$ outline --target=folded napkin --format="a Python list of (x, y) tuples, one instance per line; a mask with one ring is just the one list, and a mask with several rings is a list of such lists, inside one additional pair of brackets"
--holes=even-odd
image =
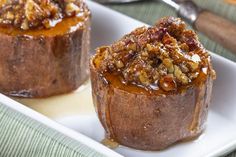
[(72, 139), (61, 133), (17, 111), (0, 103), (0, 157), (106, 157), (92, 148), (91, 148), (77, 141)]

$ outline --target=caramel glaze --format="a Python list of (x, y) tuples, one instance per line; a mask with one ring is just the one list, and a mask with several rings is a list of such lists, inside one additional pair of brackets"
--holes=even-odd
[(116, 75), (111, 73), (107, 73), (101, 74), (102, 79), (109, 84), (115, 88), (117, 88), (126, 91), (130, 93), (139, 94), (156, 95), (156, 96), (161, 95), (163, 96), (166, 95), (176, 94), (184, 92), (184, 91), (192, 86), (196, 86), (200, 85), (206, 80), (207, 76), (203, 71), (199, 72), (199, 76), (191, 83), (186, 85), (183, 85), (176, 90), (174, 91), (168, 91), (170, 92), (165, 91), (160, 88), (150, 89), (144, 87), (144, 86), (133, 84), (126, 84), (121, 81), (122, 79), (120, 75)]
[[(143, 87), (135, 85), (125, 84), (121, 81), (122, 79), (118, 76), (113, 74), (107, 73), (102, 74), (94, 72), (95, 67), (91, 59), (90, 66), (92, 79), (93, 95), (94, 100), (98, 115), (106, 131), (106, 139), (130, 147), (138, 149), (149, 150), (160, 150), (170, 146), (176, 143), (183, 142), (190, 140), (195, 139), (200, 136), (203, 131), (205, 127), (205, 122), (207, 117), (208, 107), (211, 95), (212, 80), (216, 77), (211, 75), (211, 67), (207, 67), (207, 74), (206, 69), (199, 72), (199, 75), (192, 83), (185, 86), (181, 86), (177, 91), (166, 92), (161, 89), (155, 90), (148, 90)], [(165, 129), (162, 131), (157, 131), (162, 129), (162, 126), (156, 126), (151, 123), (162, 120), (162, 116), (163, 112), (161, 107), (158, 111), (154, 111), (157, 118), (150, 121), (147, 121), (143, 128), (132, 135), (128, 135), (126, 131), (127, 136), (119, 135), (119, 128), (121, 127), (114, 118), (116, 112), (114, 108), (118, 109), (113, 105), (123, 105), (118, 102), (114, 104), (115, 99), (117, 99), (116, 92), (122, 92), (120, 95), (124, 96), (125, 92), (129, 95), (135, 95), (139, 99), (138, 97), (146, 97), (152, 99), (157, 99), (156, 106), (158, 103), (158, 99), (163, 99), (172, 97), (176, 99), (182, 97), (181, 99), (185, 98), (189, 100), (183, 100), (184, 104), (179, 106), (176, 104), (169, 104), (176, 107), (176, 105), (180, 108), (182, 107), (189, 108), (189, 113), (186, 113), (188, 121), (188, 124), (184, 124), (187, 126), (178, 126), (181, 131), (172, 134), (178, 134), (175, 140), (171, 137), (164, 142), (160, 143), (159, 142), (150, 144), (148, 138), (145, 133), (151, 130), (155, 130), (158, 132), (157, 138), (161, 134), (165, 134)], [(150, 110), (154, 109), (151, 106), (156, 102), (149, 102), (141, 105), (151, 105)], [(104, 95), (97, 96), (97, 93), (102, 90)], [(134, 144), (133, 141), (139, 142), (144, 141), (142, 142), (146, 144)], [(124, 123), (122, 131), (127, 129)], [(94, 80), (97, 80), (99, 85), (95, 85)], [(138, 139), (139, 134), (144, 134)], [(133, 109), (127, 106), (129, 111)], [(125, 114), (121, 116), (123, 120)], [(134, 113), (138, 110), (134, 109)], [(185, 115), (181, 115), (182, 119)], [(138, 123), (136, 127), (140, 127)], [(102, 96), (103, 100), (100, 100)], [(119, 99), (125, 99), (124, 97)], [(129, 102), (132, 104), (135, 102)], [(163, 119), (164, 122), (167, 119)], [(130, 142), (129, 139), (133, 139)], [(192, 98), (196, 99), (190, 100)], [(152, 117), (154, 115), (149, 115)], [(186, 104), (187, 101), (189, 104)], [(175, 100), (178, 101), (179, 99)]]
[(0, 29), (0, 33), (6, 34), (12, 36), (36, 36), (43, 36), (50, 37), (59, 35), (63, 35), (69, 33), (70, 33), (78, 29), (84, 29), (84, 21), (88, 21), (88, 17), (84, 18), (78, 17), (67, 17), (69, 18), (65, 18), (54, 27), (53, 27), (49, 29), (36, 29), (24, 30), (18, 29), (14, 27), (8, 26), (1, 26)]
[[(166, 97), (166, 95), (170, 95), (179, 94), (183, 93), (190, 88), (195, 86), (196, 87), (203, 88), (205, 87), (204, 83), (208, 80), (207, 79), (208, 74), (209, 76), (211, 75), (210, 70), (211, 69), (207, 67), (207, 73), (200, 71), (198, 77), (189, 84), (180, 86), (177, 90), (168, 92), (161, 89), (162, 88), (148, 89), (143, 86), (134, 84), (127, 84), (122, 81), (122, 77), (120, 75), (116, 75), (112, 73), (107, 72), (103, 74), (100, 74), (100, 78), (103, 80), (104, 84), (106, 84), (113, 87), (112, 88), (120, 89), (129, 93), (138, 94), (150, 95), (161, 96)], [(190, 131), (196, 131), (199, 129), (198, 126), (200, 118), (200, 112), (202, 101), (204, 96), (206, 96), (204, 92), (201, 92), (201, 90), (199, 90), (196, 95), (196, 105), (193, 117), (193, 120), (189, 128)], [(106, 108), (105, 110), (106, 124), (110, 131), (111, 132), (107, 133), (107, 137), (113, 137), (114, 134), (112, 130), (110, 115), (110, 103), (108, 103)], [(110, 90), (109, 91), (108, 93), (112, 93), (114, 91)], [(210, 76), (213, 77), (214, 79), (214, 76)], [(110, 139), (113, 140), (115, 139)]]

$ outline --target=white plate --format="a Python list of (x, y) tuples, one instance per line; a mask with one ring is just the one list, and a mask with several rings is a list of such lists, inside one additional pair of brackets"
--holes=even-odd
[[(214, 84), (213, 97), (209, 115), (207, 128), (203, 135), (196, 140), (190, 142), (178, 144), (165, 150), (152, 152), (135, 150), (133, 149), (121, 146), (114, 150), (117, 152), (127, 157), (174, 157), (205, 157), (218, 156), (228, 152), (235, 148), (236, 148), (236, 84), (235, 80), (236, 76), (236, 64), (224, 58), (214, 54), (212, 54), (213, 58), (214, 67), (217, 73), (217, 79)], [(40, 112), (54, 119), (60, 123), (79, 132), (80, 132), (97, 141), (101, 141), (104, 136), (104, 131), (99, 122), (93, 107), (91, 94), (90, 83), (88, 82), (87, 84), (76, 91), (70, 94), (58, 96), (46, 99), (36, 100), (19, 100), (19, 101)], [(145, 25), (145, 24), (92, 2), (88, 2), (89, 6), (92, 11), (93, 18), (92, 23), (92, 45), (93, 49), (98, 46), (111, 43), (137, 27)]]

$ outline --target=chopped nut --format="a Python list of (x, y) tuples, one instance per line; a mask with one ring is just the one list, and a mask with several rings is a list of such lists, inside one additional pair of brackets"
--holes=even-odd
[(12, 20), (14, 19), (14, 14), (13, 13), (8, 11), (6, 17), (7, 19)]
[(3, 5), (7, 4), (7, 0), (0, 0), (0, 7), (5, 6)]
[(195, 62), (188, 62), (188, 63), (190, 66), (192, 71), (194, 71), (198, 69), (199, 63)]
[(174, 66), (171, 59), (167, 58), (166, 57), (163, 61), (163, 63), (167, 68), (169, 73), (173, 73), (174, 71)]
[(168, 73), (171, 73), (171, 75), (174, 71), (174, 66), (173, 65), (169, 67), (168, 68)]
[(144, 57), (148, 57), (148, 52), (146, 51), (144, 51), (140, 54)]
[(163, 76), (163, 75), (167, 75), (168, 69), (162, 64), (160, 65), (159, 65), (158, 69), (157, 69), (159, 73), (159, 74)]
[(149, 44), (147, 44), (146, 47), (148, 51), (153, 52), (158, 52), (159, 50), (159, 48), (153, 45)]
[(144, 85), (148, 85), (149, 84), (149, 80), (146, 72), (145, 71), (141, 71), (139, 75), (139, 79), (142, 84)]
[(175, 68), (174, 74), (179, 81), (181, 81), (181, 83), (186, 84), (189, 82), (189, 78), (183, 73), (182, 72), (180, 68), (178, 66), (174, 65), (174, 70)]
[(180, 46), (180, 49), (185, 52), (188, 52), (189, 50), (189, 48), (187, 44), (186, 43), (182, 43)]
[(159, 82), (160, 85), (163, 90), (168, 92), (169, 91), (177, 90), (176, 89), (177, 86), (175, 81), (173, 75), (168, 75), (163, 77), (162, 77)]
[[(152, 75), (154, 80), (159, 80), (160, 78), (160, 73), (159, 75), (158, 71), (154, 71), (153, 75)], [(156, 83), (157, 81), (153, 83), (157, 84)]]
[(129, 50), (136, 51), (137, 49), (137, 45), (134, 43), (130, 43), (132, 44), (128, 44), (127, 49)]
[(38, 16), (41, 16), (42, 10), (37, 3), (36, 3), (32, 0), (27, 0), (25, 6), (25, 14), (26, 18), (28, 21), (35, 20), (36, 20), (37, 15)]
[(165, 50), (161, 51), (161, 53), (162, 57), (167, 58), (169, 58), (169, 53), (166, 51)]
[(116, 52), (117, 52), (121, 51), (125, 49), (125, 42), (121, 41), (116, 43), (112, 46), (113, 51)]
[[(81, 19), (85, 19), (83, 17), (88, 15), (86, 11), (88, 9), (84, 9), (81, 1), (79, 0), (67, 0), (63, 1), (47, 0), (21, 0), (15, 1), (0, 0), (0, 5), (2, 12), (0, 12), (0, 18), (3, 19), (0, 23), (0, 24), (7, 25), (12, 25), (12, 26), (26, 30), (32, 28), (42, 28), (40, 27), (49, 28), (55, 26), (56, 23), (60, 22), (60, 18), (61, 19), (65, 17), (69, 17), (74, 16), (78, 14), (80, 15)], [(53, 23), (53, 26), (52, 24), (48, 23)]]
[(183, 63), (184, 64), (180, 64), (180, 68), (183, 73), (188, 73), (189, 71), (188, 67)]
[(70, 2), (71, 3), (66, 4), (66, 8), (65, 11), (68, 16), (70, 16), (74, 15), (80, 11), (80, 8), (76, 5), (74, 3)]
[(147, 29), (147, 27), (143, 26), (144, 27), (140, 27), (131, 32), (131, 35), (133, 35), (137, 36), (143, 34)]
[(28, 20), (25, 19), (21, 25), (21, 29), (25, 30), (29, 29)]
[(178, 66), (174, 65), (174, 74), (177, 78), (181, 78), (180, 77), (182, 73), (181, 69), (178, 67)]
[[(211, 72), (211, 65), (209, 55), (205, 49), (203, 49), (194, 32), (185, 29), (185, 25), (179, 20), (174, 20), (170, 18), (171, 22), (165, 19), (156, 26), (148, 28), (146, 27), (141, 27), (126, 35), (120, 40), (109, 46), (110, 49), (108, 57), (100, 62), (102, 66), (101, 71), (107, 68), (109, 72), (116, 75), (120, 75), (121, 81), (126, 84), (134, 84), (140, 87), (145, 87), (145, 89), (156, 90), (162, 89), (162, 90), (167, 92), (172, 91), (176, 91), (178, 87), (184, 86), (189, 84), (199, 76), (199, 72), (202, 71), (207, 75), (211, 74), (213, 78), (215, 73)], [(102, 53), (106, 54), (107, 50), (100, 48)], [(204, 71), (203, 67), (207, 68)], [(179, 22), (181, 23), (174, 23)]]
[(189, 79), (183, 72), (179, 79), (180, 80), (182, 84), (188, 84), (189, 83)]
[(118, 68), (123, 68), (124, 66), (123, 62), (119, 60), (119, 61), (116, 62), (117, 69)]
[(167, 68), (173, 66), (172, 60), (168, 58), (165, 58), (163, 61), (163, 63)]

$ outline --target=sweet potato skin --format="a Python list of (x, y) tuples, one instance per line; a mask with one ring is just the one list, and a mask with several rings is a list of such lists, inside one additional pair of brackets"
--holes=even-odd
[(108, 137), (109, 138), (113, 139), (120, 144), (130, 147), (143, 150), (162, 150), (175, 143), (184, 140), (194, 138), (200, 135), (204, 129), (208, 111), (208, 107), (210, 102), (213, 80), (210, 76), (205, 80), (199, 84), (194, 85), (188, 88), (185, 92), (165, 96), (161, 96), (132, 93), (113, 87), (113, 85), (105, 80), (96, 70), (91, 61), (90, 63), (93, 101), (100, 120), (105, 130)]
[(0, 35), (0, 92), (10, 96), (27, 97), (46, 97), (58, 94), (66, 93), (76, 89), (88, 78), (89, 71), (88, 64), (88, 56), (90, 44), (90, 17), (84, 23), (84, 27), (82, 27), (62, 35), (46, 36), (10, 35), (2, 33)]

